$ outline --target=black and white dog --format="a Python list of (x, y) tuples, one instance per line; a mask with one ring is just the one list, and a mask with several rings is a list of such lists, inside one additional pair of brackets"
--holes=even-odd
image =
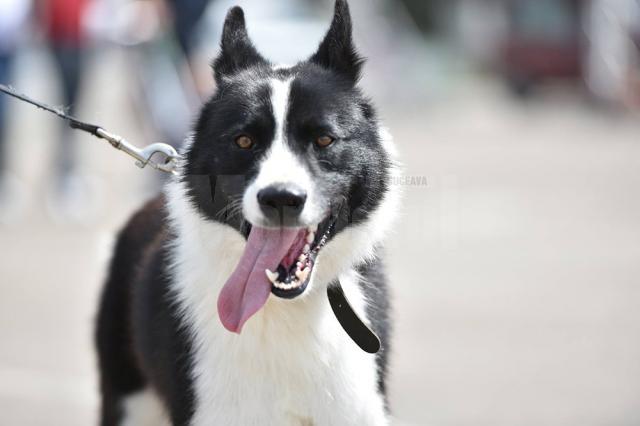
[[(399, 194), (391, 187), (396, 169), (392, 140), (381, 127), (370, 102), (357, 87), (362, 62), (353, 45), (350, 16), (346, 0), (337, 0), (332, 25), (314, 56), (294, 66), (273, 66), (258, 53), (247, 36), (243, 12), (237, 7), (230, 10), (225, 21), (219, 57), (214, 62), (217, 91), (204, 106), (185, 150), (178, 175), (167, 186), (164, 195), (144, 206), (120, 233), (98, 315), (97, 338), (102, 392), (101, 425), (388, 425), (385, 384), (389, 340), (388, 297), (380, 257), (380, 246), (396, 210)], [(361, 351), (341, 328), (327, 301), (327, 287), (340, 283), (353, 307), (381, 338), (384, 347), (375, 356)]]

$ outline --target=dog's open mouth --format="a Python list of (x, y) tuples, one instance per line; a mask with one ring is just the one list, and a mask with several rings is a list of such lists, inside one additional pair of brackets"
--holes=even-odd
[(270, 293), (282, 298), (295, 298), (304, 292), (311, 278), (317, 255), (330, 237), (335, 221), (330, 216), (319, 224), (305, 228), (264, 228), (255, 226), (247, 228), (248, 232), (247, 243), (242, 257), (218, 296), (218, 314), (224, 327), (238, 334), (247, 320), (264, 306)]
[(310, 279), (317, 255), (321, 248), (325, 245), (330, 233), (330, 226), (323, 226), (323, 229), (319, 231), (318, 224), (305, 229), (301, 229), (290, 249), (280, 263), (275, 271), (265, 270), (267, 277), (272, 284), (271, 291), (274, 295), (283, 298), (293, 298), (303, 293), (307, 286)]

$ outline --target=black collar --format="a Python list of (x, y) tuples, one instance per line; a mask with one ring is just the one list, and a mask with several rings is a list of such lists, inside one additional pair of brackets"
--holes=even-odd
[(337, 279), (327, 287), (327, 293), (330, 305), (339, 323), (352, 340), (365, 352), (373, 354), (378, 352), (381, 346), (380, 339), (362, 320), (350, 305), (345, 295), (340, 283)]

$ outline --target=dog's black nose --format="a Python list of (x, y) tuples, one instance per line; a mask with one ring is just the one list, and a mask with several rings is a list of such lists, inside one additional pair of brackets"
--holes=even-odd
[(301, 188), (294, 185), (288, 184), (286, 185), (271, 185), (259, 191), (257, 195), (258, 202), (264, 214), (271, 220), (277, 220), (282, 223), (298, 217), (304, 206), (307, 196), (306, 192)]
[(306, 192), (297, 186), (289, 185), (271, 185), (259, 191), (257, 195), (258, 201), (261, 206), (265, 206), (273, 208), (285, 208), (302, 209), (307, 197)]

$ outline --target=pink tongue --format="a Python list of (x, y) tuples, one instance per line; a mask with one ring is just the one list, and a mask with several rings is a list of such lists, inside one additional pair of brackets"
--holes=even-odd
[(266, 302), (271, 290), (271, 283), (266, 277), (265, 268), (275, 271), (283, 258), (287, 253), (301, 230), (293, 228), (286, 228), (270, 229), (253, 226), (249, 235), (245, 250), (238, 264), (219, 294), (217, 305), (219, 317), (224, 327), (230, 331), (239, 333), (247, 320), (260, 309)]

